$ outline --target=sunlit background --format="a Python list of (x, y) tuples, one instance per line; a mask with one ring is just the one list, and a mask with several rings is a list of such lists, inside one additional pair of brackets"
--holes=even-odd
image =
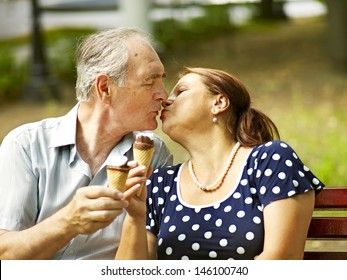
[[(309, 1), (304, 0), (270, 1), (231, 1), (213, 0), (207, 1), (179, 0), (175, 1), (123, 0), (73, 0), (0, 0), (0, 142), (10, 130), (21, 124), (64, 114), (75, 104), (74, 87), (75, 74), (73, 56), (76, 43), (79, 37), (99, 29), (135, 25), (148, 31), (154, 35), (157, 49), (165, 65), (168, 75), (166, 83), (169, 92), (176, 79), (176, 73), (185, 66), (202, 66), (223, 69), (240, 78), (250, 89), (253, 99), (253, 106), (262, 110), (272, 118), (279, 127), (283, 140), (291, 145), (310, 169), (329, 186), (346, 185), (347, 163), (347, 109), (347, 5), (345, 0)], [(187, 153), (158, 130), (157, 131), (168, 143), (175, 155), (175, 162), (187, 160)], [(33, 21), (40, 25), (39, 40), (33, 40)], [(33, 19), (32, 12), (34, 2), (42, 9), (40, 15)], [(44, 65), (42, 73), (32, 72), (35, 64)], [(42, 52), (42, 57), (34, 58), (33, 53), (35, 48)]]

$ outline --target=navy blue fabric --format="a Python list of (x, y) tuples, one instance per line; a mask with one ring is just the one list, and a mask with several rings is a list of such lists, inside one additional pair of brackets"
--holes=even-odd
[(260, 146), (254, 147), (246, 162), (238, 185), (230, 195), (223, 200), (210, 205), (198, 206), (185, 204), (179, 194), (179, 180), (181, 165), (166, 167), (155, 170), (147, 182), (148, 191), (147, 208), (147, 229), (158, 237), (158, 259), (253, 259), (262, 252), (264, 238), (263, 209), (270, 203), (277, 200), (287, 198), (313, 189), (317, 193), (325, 186), (302, 162), (290, 146), (282, 141), (272, 141)]

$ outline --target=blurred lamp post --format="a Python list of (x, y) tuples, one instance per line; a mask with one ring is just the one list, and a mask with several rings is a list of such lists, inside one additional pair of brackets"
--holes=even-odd
[(328, 22), (328, 43), (329, 51), (333, 66), (340, 71), (347, 72), (347, 0), (327, 0), (328, 14), (327, 18)]
[(134, 26), (140, 28), (149, 33), (152, 34), (152, 27), (151, 23), (149, 19), (149, 12), (153, 1), (151, 0), (121, 0), (120, 5), (121, 3), (121, 8), (124, 15), (124, 25), (127, 26)]
[(42, 37), (41, 26), (41, 11), (37, 0), (31, 0), (32, 14), (31, 12), (32, 28), (31, 42), (32, 58), (28, 82), (23, 92), (23, 100), (29, 102), (41, 102), (54, 99), (59, 100), (57, 85), (56, 84), (49, 74), (48, 67), (46, 60), (45, 53), (44, 42)]

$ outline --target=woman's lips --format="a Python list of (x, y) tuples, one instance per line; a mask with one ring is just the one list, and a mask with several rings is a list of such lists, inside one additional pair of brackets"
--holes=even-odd
[(162, 121), (165, 120), (165, 114), (169, 111), (167, 109), (163, 109), (161, 112), (160, 118)]
[(163, 109), (162, 109), (160, 118), (163, 122), (164, 121), (166, 117), (165, 116), (168, 111), (169, 111), (168, 107), (173, 104), (173, 100), (167, 99), (169, 100), (166, 100), (162, 101), (162, 105)]

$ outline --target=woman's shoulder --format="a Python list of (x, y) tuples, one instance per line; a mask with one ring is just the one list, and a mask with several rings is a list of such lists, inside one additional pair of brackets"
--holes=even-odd
[(255, 157), (260, 156), (266, 153), (266, 154), (270, 154), (287, 155), (295, 153), (294, 149), (287, 143), (281, 140), (273, 140), (260, 145), (254, 147), (251, 153), (252, 156)]
[(150, 196), (154, 195), (155, 196), (164, 197), (169, 193), (170, 193), (177, 181), (177, 177), (179, 173), (180, 167), (183, 164), (177, 164), (179, 165), (168, 166), (162, 167), (155, 169), (151, 175), (148, 179), (146, 183), (148, 191)]
[(154, 174), (162, 174), (160, 175), (167, 174), (172, 174), (178, 172), (182, 164), (182, 163), (175, 165), (171, 165), (160, 167), (154, 170), (153, 173)]
[(247, 162), (248, 166), (261, 166), (265, 167), (270, 165), (273, 166), (275, 165), (278, 168), (284, 164), (291, 164), (295, 163), (301, 165), (303, 164), (300, 158), (289, 144), (283, 141), (279, 140), (274, 140), (254, 147), (249, 156)]
[(158, 183), (170, 181), (175, 180), (179, 172), (180, 168), (182, 164), (179, 164), (175, 165), (171, 165), (162, 167), (155, 169), (149, 178), (149, 181), (152, 182), (158, 182)]

